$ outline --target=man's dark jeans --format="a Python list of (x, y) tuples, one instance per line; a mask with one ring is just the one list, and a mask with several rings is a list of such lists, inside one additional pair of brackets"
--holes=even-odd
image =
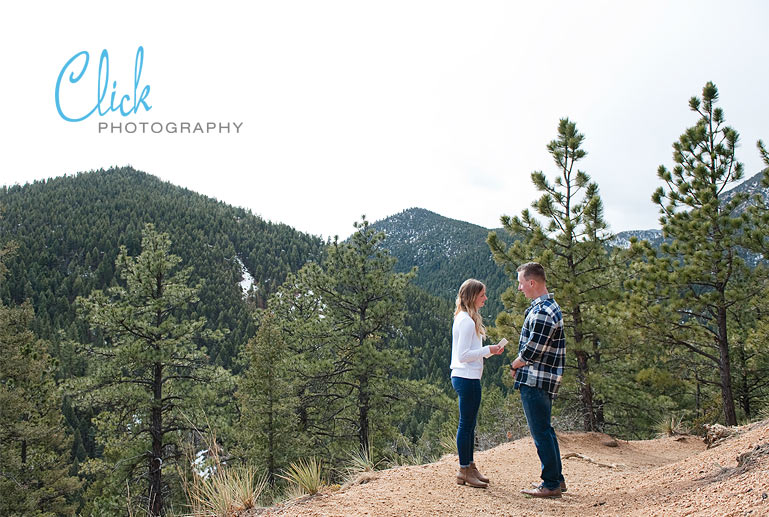
[(526, 385), (520, 385), (521, 400), (530, 432), (535, 444), (541, 464), (541, 477), (546, 488), (552, 490), (559, 488), (560, 484), (563, 480), (561, 459), (559, 447), (556, 435), (551, 423), (551, 415), (552, 399), (547, 391)]
[(458, 395), (459, 413), (459, 421), (456, 439), (460, 466), (467, 467), (473, 460), (473, 455), (476, 421), (481, 399), (481, 384), (479, 379), (470, 379), (459, 377), (451, 377), (452, 385)]

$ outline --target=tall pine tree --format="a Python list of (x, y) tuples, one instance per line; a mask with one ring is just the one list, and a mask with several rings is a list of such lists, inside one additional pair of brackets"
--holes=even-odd
[[(96, 332), (93, 342), (82, 348), (90, 360), (88, 374), (78, 386), (82, 401), (101, 410), (97, 423), (103, 446), (102, 475), (112, 478), (113, 486), (124, 488), (142, 480), (146, 483), (143, 496), (137, 495), (148, 515), (157, 516), (164, 514), (165, 501), (173, 495), (172, 488), (163, 474), (173, 472), (171, 466), (181, 456), (183, 433), (194, 427), (202, 427), (202, 408), (216, 407), (215, 386), (228, 379), (223, 370), (210, 367), (202, 343), (215, 336), (206, 330), (204, 317), (192, 320), (185, 315), (197, 301), (196, 289), (188, 285), (189, 269), (176, 270), (181, 258), (170, 253), (170, 240), (167, 234), (158, 233), (150, 223), (144, 227), (140, 255), (130, 257), (125, 247), (121, 247), (116, 265), (124, 285), (92, 293), (88, 299), (81, 299), (84, 316)], [(133, 487), (132, 494), (142, 494), (141, 487)]]
[[(527, 209), (518, 217), (502, 216), (502, 226), (511, 236), (521, 238), (507, 247), (493, 231), (487, 240), (495, 259), (511, 277), (512, 285), (503, 295), (503, 302), (507, 310), (500, 313), (496, 325), (506, 335), (516, 335), (523, 309), (530, 303), (517, 293), (516, 267), (528, 261), (540, 261), (547, 273), (547, 284), (563, 310), (569, 361), (568, 365), (576, 369), (578, 397), (585, 431), (598, 431), (603, 425), (603, 401), (595, 392), (592, 374), (602, 354), (601, 316), (600, 310), (613, 296), (610, 291), (616, 287), (616, 279), (605, 244), (611, 237), (603, 216), (603, 207), (596, 183), (591, 182), (588, 174), (576, 168), (577, 163), (588, 154), (581, 148), (585, 136), (578, 132), (575, 123), (566, 118), (559, 121), (557, 138), (548, 144), (547, 148), (558, 169), (552, 182), (540, 171), (532, 172), (531, 178), (541, 197), (532, 204), (536, 216)], [(515, 316), (511, 316), (510, 309), (514, 309)], [(544, 219), (544, 226), (537, 217)]]
[[(719, 91), (711, 81), (702, 89), (702, 98), (692, 97), (688, 107), (699, 116), (695, 125), (687, 129), (673, 145), (674, 167), (670, 170), (661, 164), (657, 175), (664, 184), (655, 191), (651, 200), (660, 207), (660, 221), (666, 241), (657, 253), (647, 242), (635, 242), (632, 247), (641, 260), (636, 266), (636, 278), (626, 284), (634, 302), (633, 315), (638, 326), (646, 330), (645, 336), (648, 341), (677, 347), (698, 360), (690, 362), (698, 383), (715, 383), (719, 388), (724, 420), (728, 426), (737, 424), (732, 373), (735, 322), (729, 311), (747, 311), (761, 285), (751, 281), (751, 272), (741, 255), (752, 220), (748, 211), (739, 216), (736, 209), (749, 198), (746, 193), (737, 193), (727, 201), (724, 196), (730, 185), (743, 178), (743, 167), (736, 157), (739, 134), (726, 124), (723, 110), (715, 106)], [(703, 361), (715, 367), (716, 377), (700, 377), (701, 368), (696, 366)]]
[[(72, 439), (65, 435), (64, 419), (61, 411), (62, 395), (54, 380), (55, 362), (49, 354), (47, 345), (33, 334), (31, 327), (34, 316), (31, 306), (26, 304), (16, 308), (0, 304), (0, 417), (0, 515), (44, 517), (76, 514), (76, 495), (82, 482), (70, 473), (70, 454)], [(7, 269), (4, 260), (15, 247), (7, 242), (0, 250), (0, 285), (4, 284)]]
[[(764, 282), (764, 290), (759, 293), (755, 311), (750, 312), (749, 319), (755, 321), (755, 325), (749, 330), (747, 340), (739, 343), (737, 353), (740, 369), (736, 396), (746, 416), (751, 417), (759, 410), (767, 407), (767, 395), (769, 395), (769, 380), (765, 373), (769, 368), (769, 346), (767, 346), (769, 334), (769, 285), (766, 281), (769, 271), (764, 261), (755, 265), (755, 278)], [(769, 255), (769, 202), (759, 193), (752, 199), (752, 203), (748, 210), (753, 226), (747, 230), (749, 249), (765, 258)], [(758, 140), (757, 147), (765, 166), (761, 183), (764, 191), (769, 190), (769, 153), (763, 141)]]
[(65, 435), (64, 419), (61, 411), (62, 395), (54, 380), (55, 365), (47, 351), (45, 343), (35, 337), (29, 328), (33, 317), (31, 307), (27, 305), (12, 308), (0, 304), (0, 385), (0, 465), (0, 514), (37, 517), (67, 515), (75, 515), (77, 507), (76, 494), (82, 483), (78, 478), (70, 474), (72, 438)]
[(394, 260), (382, 245), (384, 234), (375, 232), (365, 218), (354, 226), (358, 230), (345, 242), (333, 241), (321, 266), (312, 262), (289, 279), (267, 305), (278, 314), (289, 350), (296, 355), (292, 368), (299, 404), (299, 427), (317, 440), (313, 447), (325, 447), (332, 453), (349, 451), (352, 446), (368, 451), (370, 446), (395, 437), (398, 423), (415, 403), (415, 395), (421, 388), (421, 383), (406, 381), (411, 359), (403, 348), (395, 345), (403, 334), (406, 288), (415, 272), (394, 274)]
[(274, 313), (266, 310), (260, 312), (260, 324), (256, 336), (247, 343), (244, 353), (245, 368), (239, 382), (237, 396), (241, 415), (237, 430), (240, 451), (239, 455), (265, 469), (271, 483), (275, 482), (277, 474), (298, 458), (304, 450), (298, 432), (297, 399), (288, 374), (289, 363), (294, 360), (293, 354), (288, 351)]

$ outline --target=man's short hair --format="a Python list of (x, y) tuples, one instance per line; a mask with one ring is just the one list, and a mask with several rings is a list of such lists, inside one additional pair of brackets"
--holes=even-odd
[(519, 266), (516, 271), (519, 272), (523, 272), (524, 279), (529, 279), (533, 277), (540, 281), (544, 283), (546, 282), (546, 276), (544, 268), (542, 265), (536, 262), (529, 262)]

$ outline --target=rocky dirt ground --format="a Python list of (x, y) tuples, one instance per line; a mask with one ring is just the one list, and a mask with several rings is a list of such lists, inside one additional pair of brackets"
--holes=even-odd
[(432, 464), (402, 467), (360, 475), (357, 481), (340, 489), (327, 489), (320, 493), (249, 513), (248, 516), (474, 516), (488, 515), (499, 516), (765, 516), (769, 516), (769, 420), (736, 429), (736, 433), (715, 447), (707, 449), (701, 438), (694, 436), (667, 437), (648, 441), (615, 441), (606, 435), (591, 433), (572, 433), (558, 434), (568, 490), (561, 499), (543, 500), (526, 497), (519, 491), (538, 481), (539, 463), (530, 437), (510, 442), (476, 454), (478, 468), (492, 480), (488, 490), (456, 485), (454, 478), (458, 457), (449, 455)]

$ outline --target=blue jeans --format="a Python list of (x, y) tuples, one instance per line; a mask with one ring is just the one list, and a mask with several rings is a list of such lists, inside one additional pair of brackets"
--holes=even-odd
[(541, 462), (541, 478), (545, 487), (551, 490), (558, 488), (563, 480), (560, 451), (556, 435), (551, 423), (551, 415), (552, 399), (547, 391), (526, 385), (520, 385), (520, 391), (522, 404), (530, 432), (537, 450), (538, 455)]
[(459, 421), (456, 438), (460, 467), (467, 467), (473, 460), (473, 454), (475, 433), (474, 433), (477, 420), (477, 416), (481, 400), (481, 384), (479, 379), (470, 379), (459, 377), (451, 377), (452, 385), (458, 395), (459, 413)]

